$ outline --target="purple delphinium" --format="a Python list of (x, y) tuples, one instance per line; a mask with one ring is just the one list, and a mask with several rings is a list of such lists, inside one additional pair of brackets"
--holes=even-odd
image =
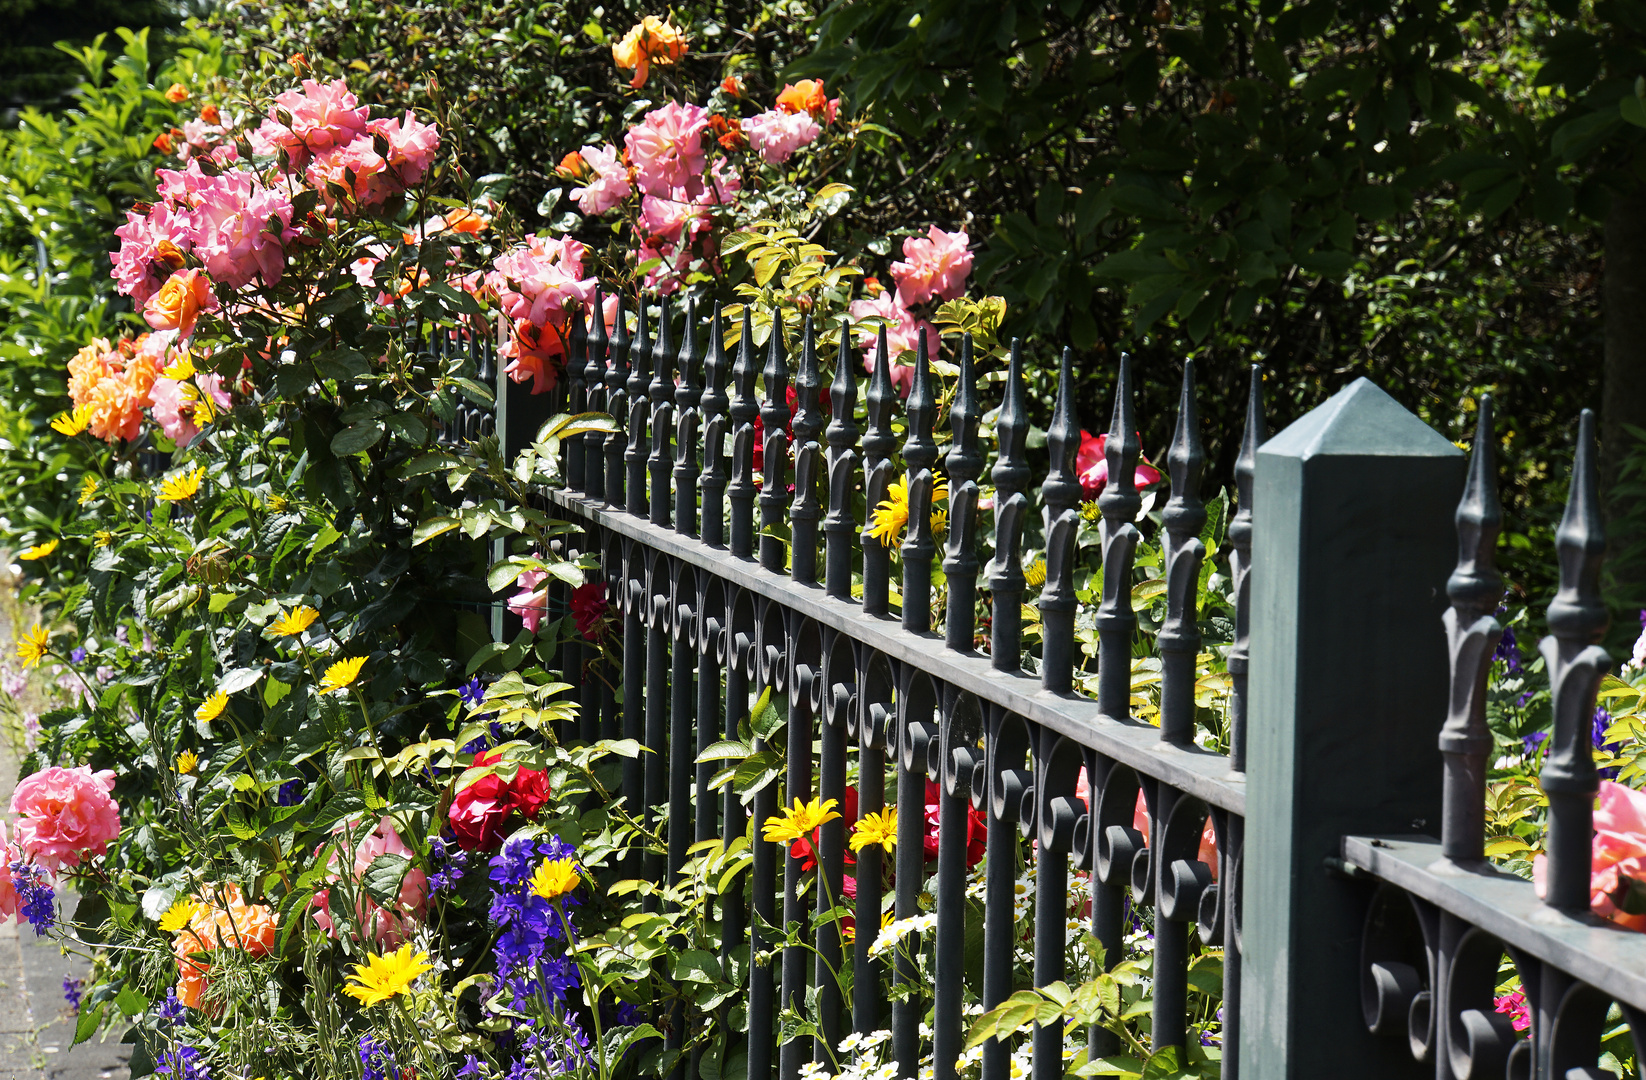
[(468, 1054), (465, 1058), (465, 1063), (456, 1075), (461, 1080), (469, 1080), (469, 1078), (477, 1078), (481, 1076), (480, 1062), (474, 1054)]
[(359, 1037), (358, 1052), (362, 1067), (364, 1080), (397, 1080), (398, 1076), (395, 1059), (385, 1040), (380, 1040), (369, 1034), (365, 1034)]
[(87, 658), (88, 654), (86, 649), (82, 646), (77, 646), (70, 652), (70, 659), (72, 663), (77, 664), (83, 663)]
[(619, 1000), (614, 1004), (602, 1005), (603, 1025), (608, 1029), (618, 1027), (637, 1026), (645, 1022), (645, 1016), (639, 1008), (631, 1003)]
[(176, 1080), (211, 1080), (211, 1074), (207, 1065), (201, 1059), (200, 1051), (195, 1047), (184, 1044), (162, 1054), (154, 1072), (171, 1076)]
[(11, 863), (10, 870), (13, 886), (19, 898), (19, 911), (34, 928), (37, 936), (42, 936), (55, 924), (55, 899), (54, 890), (48, 878), (38, 866), (22, 861)]
[[(486, 689), (477, 675), (459, 688), (458, 695), (461, 701), (470, 708), (480, 705), (486, 694)], [(460, 752), (466, 754), (478, 753), (488, 748), (488, 740), (484, 735), (469, 742), (460, 748)], [(489, 726), (491, 742), (501, 741), (502, 737), (501, 725), (493, 721)], [(496, 714), (490, 713), (473, 718), (478, 721), (483, 721)]]
[(479, 677), (473, 677), (458, 690), (458, 696), (463, 703), (471, 707), (478, 706), (485, 698), (485, 688)]
[(1547, 732), (1537, 731), (1522, 737), (1524, 753), (1527, 757), (1532, 756), (1537, 750), (1549, 737)]
[(444, 839), (437, 836), (430, 840), (430, 872), (427, 878), (431, 894), (453, 890), (468, 870), (468, 853), (457, 847), (449, 846)]
[(1504, 663), (1507, 673), (1516, 673), (1522, 669), (1522, 661), (1515, 634), (1512, 627), (1505, 627), (1501, 638), (1493, 654), (1493, 660)]
[[(1604, 749), (1606, 742), (1606, 732), (1613, 722), (1613, 717), (1606, 709), (1597, 707), (1594, 714), (1592, 724), (1592, 743), (1596, 750)], [(1620, 770), (1616, 767), (1597, 769), (1599, 777), (1605, 780), (1615, 780)]]
[(169, 1023), (175, 1023), (184, 1017), (185, 1007), (176, 996), (175, 989), (169, 989), (166, 998), (161, 1004), (158, 1010), (158, 1014), (161, 1019)]
[(84, 980), (65, 975), (62, 984), (65, 1001), (72, 1015), (78, 1015), (83, 994)]
[(284, 783), (277, 789), (276, 800), (278, 805), (285, 807), (297, 805), (302, 799), (305, 782), (301, 779), (295, 779)]

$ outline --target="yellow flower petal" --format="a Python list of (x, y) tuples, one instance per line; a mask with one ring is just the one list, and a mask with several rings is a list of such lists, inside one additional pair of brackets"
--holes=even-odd
[(341, 660), (331, 665), (327, 670), (322, 680), (321, 688), (324, 693), (345, 688), (352, 684), (358, 677), (366, 660), (365, 656)]
[(273, 633), (286, 636), (296, 636), (302, 634), (315, 620), (320, 615), (316, 609), (301, 604), (291, 612), (273, 623), (270, 628)]
[(61, 434), (72, 437), (86, 431), (94, 414), (94, 405), (84, 404), (75, 407), (72, 411), (63, 413), (51, 421), (50, 426)]
[(218, 718), (225, 709), (229, 699), (227, 694), (220, 691), (212, 694), (195, 710), (195, 718), (199, 721), (208, 723)]
[(83, 506), (90, 502), (96, 495), (99, 485), (98, 478), (92, 475), (87, 475), (83, 481), (81, 491), (78, 499), (79, 505)]
[(52, 538), (31, 547), (20, 553), (19, 558), (23, 560), (38, 560), (51, 554), (58, 548), (60, 541), (56, 538)]
[(346, 986), (343, 991), (368, 1007), (388, 1000), (407, 991), (419, 975), (434, 968), (426, 953), (421, 952), (414, 955), (410, 943), (392, 953), (370, 956), (365, 964), (355, 966), (347, 978), (353, 985)]
[(174, 765), (175, 771), (182, 775), (189, 775), (194, 773), (198, 765), (198, 755), (191, 751), (183, 751), (178, 757)]
[(193, 470), (169, 477), (162, 481), (158, 498), (162, 501), (177, 502), (189, 500), (197, 494), (205, 471), (205, 466), (199, 466)]
[(576, 868), (575, 860), (568, 858), (562, 859), (546, 859), (534, 872), (530, 882), (532, 892), (541, 897), (551, 900), (570, 892), (580, 884), (581, 880)]
[(889, 852), (895, 849), (897, 837), (897, 824), (895, 807), (889, 807), (877, 813), (867, 814), (860, 818), (855, 827), (849, 843), (853, 851), (860, 851), (867, 846), (876, 845)]
[(190, 923), (196, 914), (202, 910), (202, 905), (191, 899), (186, 898), (177, 901), (164, 913), (159, 921), (159, 930), (169, 934), (178, 932)]
[(49, 652), (49, 633), (38, 623), (22, 637), (15, 648), (25, 667), (33, 667)]
[(763, 831), (763, 838), (773, 843), (790, 843), (808, 836), (823, 823), (839, 819), (841, 815), (835, 809), (839, 804), (832, 798), (826, 801), (816, 797), (807, 804), (796, 797), (792, 807), (766, 821)]

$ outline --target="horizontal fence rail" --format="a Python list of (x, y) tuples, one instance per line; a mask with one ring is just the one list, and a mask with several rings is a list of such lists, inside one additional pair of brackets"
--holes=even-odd
[[(619, 792), (668, 842), (633, 873), (660, 882), (685, 866), (692, 843), (753, 836), (792, 800), (854, 800), (858, 819), (892, 808), (902, 843), (850, 852), (843, 820), (821, 826), (811, 862), (757, 840), (751, 877), (724, 900), (722, 964), (748, 950), (747, 1075), (795, 1080), (848, 1034), (888, 1031), (898, 1076), (957, 1077), (968, 1010), (993, 1008), (1016, 990), (1069, 979), (1071, 894), (1090, 899), (1080, 916), (1113, 967), (1135, 926), (1153, 928), (1151, 1046), (1183, 1046), (1190, 1034), (1188, 971), (1197, 953), (1222, 953), (1222, 1075), (1316, 1076), (1329, 1045), (1334, 1076), (1594, 1078), (1609, 1004), (1631, 1025), (1646, 1002), (1646, 940), (1587, 916), (1590, 813), (1596, 782), (1585, 727), (1603, 664), (1591, 421), (1587, 414), (1560, 549), (1562, 579), (1545, 644), (1558, 719), (1544, 783), (1552, 801), (1547, 902), (1482, 858), (1487, 733), (1483, 694), (1502, 588), (1491, 559), (1499, 523), (1487, 398), (1455, 521), (1459, 562), (1448, 583), (1432, 555), (1454, 540), (1447, 522), (1416, 511), (1399, 537), (1327, 536), (1313, 520), (1380, 514), (1391, 492), (1457, 493), (1459, 452), (1363, 380), (1269, 441), (1259, 367), (1253, 365), (1227, 535), (1234, 613), (1226, 755), (1195, 740), (1195, 663), (1203, 648), (1196, 601), (1207, 513), (1193, 361), (1186, 362), (1160, 532), (1167, 615), (1159, 630), (1159, 726), (1132, 715), (1133, 579), (1142, 499), (1132, 479), (1140, 456), (1128, 358), (1121, 356), (1105, 453), (1109, 480), (1099, 499), (1095, 697), (1076, 694), (1076, 537), (1082, 512), (1070, 352), (1064, 350), (1047, 438), (1050, 472), (1033, 483), (1023, 349), (1014, 340), (998, 406), (992, 462), (978, 433), (984, 414), (970, 337), (961, 339), (953, 406), (939, 418), (924, 339), (902, 402), (881, 328), (861, 409), (852, 327), (843, 325), (827, 388), (810, 318), (787, 338), (780, 318), (759, 347), (747, 308), (731, 351), (719, 306), (704, 320), (689, 297), (679, 320), (668, 297), (634, 306), (619, 293), (615, 320), (573, 320), (562, 383), (538, 397), (501, 377), (492, 345), (470, 342), (478, 376), (497, 383), (495, 433), (511, 458), (553, 413), (606, 412), (617, 425), (562, 440), (560, 485), (540, 497), (580, 531), (565, 553), (595, 559), (618, 621), (619, 682), (584, 671), (599, 649), (571, 641), (559, 657), (582, 708), (569, 738), (634, 738), (652, 752), (625, 763)], [(1366, 722), (1350, 723), (1307, 699), (1304, 646), (1318, 638), (1344, 668), (1353, 659), (1309, 598), (1319, 582), (1393, 561), (1410, 580), (1393, 591), (1371, 584), (1363, 632), (1425, 661), (1367, 696)], [(783, 778), (745, 800), (712, 784), (719, 763), (698, 760), (714, 744), (741, 739), (764, 691), (784, 708)], [(1287, 778), (1318, 739), (1346, 760), (1392, 759), (1367, 773), (1362, 815)], [(1520, 974), (1537, 1020), (1524, 1040), (1491, 1003), (1504, 956)], [(934, 917), (915, 954), (872, 950), (882, 918)], [(1065, 1031), (1049, 1024), (1030, 1035), (1034, 1080), (1064, 1076)], [(900, 490), (908, 511), (896, 563), (871, 519)], [(1026, 577), (1028, 519), (1038, 490), (1045, 580), (1036, 593)], [(1338, 472), (1287, 473), (1280, 444), (1336, 459)], [(982, 1080), (1013, 1076), (1011, 1048), (992, 1039), (982, 1045)], [(936, 786), (936, 878), (924, 894), (927, 787)], [(1407, 431), (1404, 448), (1330, 445), (1375, 429)], [(1023, 671), (1024, 599), (1039, 610), (1041, 651)], [(817, 1033), (781, 1038), (782, 1022), (813, 997)], [(464, 410), (446, 439), (489, 435), (493, 419)], [(861, 931), (850, 941), (828, 912), (845, 895)], [(1121, 1050), (1106, 1029), (1086, 1033), (1092, 1059)], [(965, 938), (981, 929), (982, 970), (964, 969)], [(947, 537), (934, 536), (932, 505), (947, 490)], [(968, 915), (968, 876), (979, 859), (981, 907)], [(570, 610), (567, 587), (551, 584), (550, 612)], [(781, 945), (780, 929), (801, 929), (812, 949)], [(1443, 614), (1410, 599), (1442, 593), (1453, 603)], [(1249, 828), (1261, 830), (1262, 860), (1247, 860)], [(671, 1047), (684, 1045), (679, 1025), (656, 1018)], [(1241, 914), (1255, 894), (1266, 899), (1255, 927)], [(1282, 703), (1277, 672), (1304, 688)], [(979, 508), (984, 479), (993, 485), (992, 515)], [(1321, 975), (1276, 975), (1273, 960)], [(1362, 927), (1355, 961), (1343, 926)], [(849, 959), (850, 993), (834, 978)], [(1337, 561), (1306, 557), (1336, 544)]]

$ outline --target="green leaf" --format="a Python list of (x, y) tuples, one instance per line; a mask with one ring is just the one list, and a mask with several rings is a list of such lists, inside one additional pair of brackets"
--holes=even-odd
[(439, 516), (420, 521), (414, 529), (412, 539), (413, 547), (418, 546), (438, 536), (461, 527), (461, 521), (455, 517), (445, 516)]
[(374, 858), (367, 868), (361, 879), (368, 894), (381, 905), (387, 908), (398, 906), (402, 881), (410, 865), (410, 861), (403, 855), (385, 853)]
[(338, 457), (345, 457), (365, 451), (382, 439), (386, 429), (384, 421), (380, 419), (372, 419), (348, 427), (339, 432), (330, 442), (330, 451)]

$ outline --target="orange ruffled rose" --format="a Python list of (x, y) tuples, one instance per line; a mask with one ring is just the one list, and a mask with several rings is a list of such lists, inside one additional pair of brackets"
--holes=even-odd
[[(223, 886), (220, 895), (215, 888), (194, 899), (197, 906), (187, 925), (172, 942), (179, 978), (177, 992), (180, 1002), (192, 1008), (200, 1009), (211, 965), (197, 956), (221, 948), (238, 948), (253, 956), (264, 956), (273, 951), (277, 940), (278, 918), (269, 906), (260, 904), (247, 904), (239, 886), (231, 883)], [(227, 900), (227, 908), (217, 906), (219, 898)]]
[(177, 330), (181, 338), (191, 334), (201, 313), (217, 310), (217, 300), (211, 289), (211, 279), (200, 269), (189, 269), (172, 275), (156, 294), (150, 298), (144, 309), (144, 317), (150, 326), (158, 330)]
[(663, 19), (648, 15), (621, 40), (613, 46), (613, 59), (618, 68), (636, 72), (630, 84), (631, 88), (638, 89), (644, 86), (649, 75), (649, 63), (674, 64), (688, 52), (688, 41), (682, 32)]
[(787, 84), (776, 100), (776, 106), (779, 110), (790, 113), (808, 113), (815, 120), (825, 124), (834, 121), (840, 99), (828, 99), (823, 81), (807, 79), (794, 84)]

